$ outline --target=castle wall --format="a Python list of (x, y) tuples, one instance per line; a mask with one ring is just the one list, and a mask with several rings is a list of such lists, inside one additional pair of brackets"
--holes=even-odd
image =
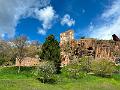
[(64, 47), (66, 42), (70, 42), (70, 46), (73, 47), (73, 46), (77, 47), (75, 49), (78, 56), (79, 54), (84, 55), (93, 56), (95, 60), (96, 59), (104, 58), (107, 59), (115, 61), (113, 60), (117, 59), (115, 58), (119, 56), (120, 58), (120, 43), (119, 41), (107, 40), (98, 40), (91, 38), (87, 38), (78, 40), (74, 40), (74, 31), (70, 30), (69, 30), (65, 32), (60, 35), (60, 40), (61, 40), (60, 42), (61, 52), (63, 52), (62, 55), (63, 58), (64, 56), (64, 61), (62, 58), (62, 63), (65, 64), (69, 64), (70, 60), (69, 56), (68, 54), (70, 53), (68, 53), (66, 54), (64, 50), (64, 48), (67, 48), (65, 47)]
[(77, 41), (77, 44), (86, 49), (87, 49), (91, 47), (94, 49), (95, 49), (96, 43), (96, 39), (89, 38), (87, 39), (81, 39)]
[(22, 60), (21, 65), (17, 59), (16, 58), (16, 62), (15, 66), (34, 66), (39, 65), (40, 62), (38, 58), (37, 58), (26, 57)]
[(97, 45), (97, 47), (95, 51), (95, 56), (96, 60), (98, 58), (104, 58), (108, 59), (111, 58), (111, 48), (109, 47), (104, 47)]

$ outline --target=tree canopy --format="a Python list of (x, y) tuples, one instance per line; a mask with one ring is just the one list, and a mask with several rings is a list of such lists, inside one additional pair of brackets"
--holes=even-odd
[(55, 39), (54, 35), (50, 35), (45, 39), (47, 40), (43, 43), (42, 47), (42, 51), (40, 55), (40, 58), (43, 60), (53, 61), (55, 65), (55, 66), (59, 73), (59, 71), (61, 62), (60, 61), (60, 49), (59, 42), (56, 40)]

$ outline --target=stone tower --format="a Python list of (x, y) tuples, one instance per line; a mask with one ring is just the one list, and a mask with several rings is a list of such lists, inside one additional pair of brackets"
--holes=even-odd
[(66, 65), (70, 63), (69, 55), (64, 51), (66, 43), (70, 42), (69, 43), (73, 40), (74, 40), (74, 31), (73, 30), (69, 30), (65, 32), (60, 34), (60, 41), (61, 53), (60, 52), (61, 58), (61, 66), (62, 66)]
[(73, 30), (69, 30), (65, 32), (60, 34), (60, 46), (66, 44), (64, 43), (69, 42), (73, 40), (74, 40), (74, 31)]

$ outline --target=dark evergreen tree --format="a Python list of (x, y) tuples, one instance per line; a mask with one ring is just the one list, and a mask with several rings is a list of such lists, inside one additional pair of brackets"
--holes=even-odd
[(59, 42), (56, 40), (55, 39), (54, 35), (49, 35), (46, 39), (46, 40), (42, 46), (42, 51), (40, 55), (40, 58), (43, 60), (53, 61), (55, 65), (57, 72), (58, 73), (60, 73), (60, 67), (61, 63), (60, 58), (60, 49)]

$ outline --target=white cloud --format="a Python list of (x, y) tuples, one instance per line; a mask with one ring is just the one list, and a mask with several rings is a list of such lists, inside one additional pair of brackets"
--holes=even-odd
[(50, 0), (0, 0), (0, 37), (5, 33), (7, 33), (9, 37), (14, 37), (15, 33), (15, 28), (17, 25), (20, 18), (24, 16), (27, 17), (26, 15), (32, 15), (30, 14), (34, 13), (34, 9), (36, 8), (40, 8), (49, 4), (50, 2)]
[(45, 35), (45, 34), (49, 28), (50, 30), (54, 21), (58, 16), (57, 16), (55, 11), (52, 6), (48, 6), (45, 8), (38, 10), (37, 8), (35, 12), (37, 16), (37, 17), (41, 22), (42, 20), (43, 25), (42, 23), (42, 29), (39, 30), (39, 34), (41, 34)]
[(112, 3), (114, 4), (110, 7), (108, 7), (108, 9), (102, 14), (102, 18), (108, 19), (118, 17), (120, 14), (119, 10), (120, 12), (120, 0), (116, 0)]
[(75, 20), (71, 18), (69, 14), (65, 14), (61, 21), (61, 24), (64, 25), (66, 24), (67, 25), (70, 27), (74, 25), (75, 24)]
[(39, 34), (45, 35), (46, 34), (46, 30), (39, 28), (38, 31)]
[(112, 39), (112, 34), (116, 34), (116, 35), (120, 36), (120, 0), (115, 0), (112, 5), (111, 7), (110, 7), (102, 13), (101, 17), (102, 21), (101, 25), (99, 25), (95, 28), (93, 28), (95, 29), (91, 32), (90, 37), (92, 37), (100, 39), (104, 39), (109, 40), (107, 39)]

